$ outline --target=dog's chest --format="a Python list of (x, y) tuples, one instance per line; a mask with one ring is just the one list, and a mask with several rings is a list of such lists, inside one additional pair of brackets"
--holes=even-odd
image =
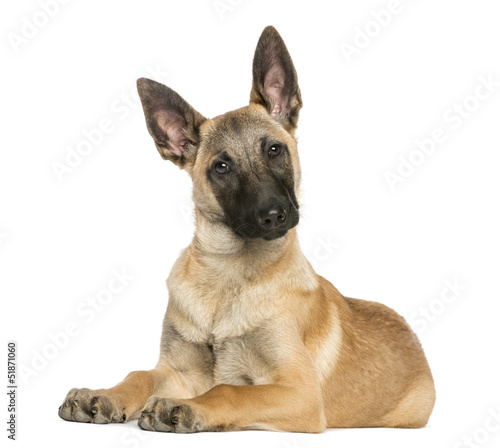
[(260, 346), (262, 336), (253, 332), (240, 336), (217, 341), (213, 338), (209, 338), (209, 345), (212, 351), (214, 360), (214, 365), (213, 376), (215, 384), (248, 385), (258, 385), (271, 383), (273, 378), (273, 363), (271, 359), (272, 346)]
[(260, 291), (248, 288), (244, 291), (236, 289), (213, 292), (202, 297), (196, 295), (198, 290), (184, 287), (182, 298), (177, 295), (173, 298), (179, 311), (169, 317), (184, 340), (210, 348), (213, 362), (211, 370), (215, 384), (249, 385), (268, 384), (272, 381), (275, 357), (273, 354), (275, 343), (272, 333), (273, 309), (269, 306), (264, 306), (265, 298)]
[(272, 294), (263, 285), (236, 285), (229, 281), (225, 283), (221, 281), (213, 284), (201, 287), (193, 282), (185, 282), (180, 289), (171, 294), (171, 300), (175, 301), (176, 307), (183, 316), (182, 331), (187, 339), (200, 343), (213, 338), (217, 341), (223, 341), (242, 336), (261, 326), (263, 322), (269, 320), (275, 312), (275, 308), (270, 301)]
[(279, 282), (253, 280), (249, 281), (244, 268), (235, 264), (219, 270), (218, 275), (211, 274), (201, 275), (193, 269), (185, 269), (170, 278), (168, 284), (172, 308), (169, 318), (184, 339), (196, 344), (210, 347), (213, 357), (212, 371), (215, 384), (247, 385), (252, 384), (267, 384), (271, 382), (276, 358), (273, 354), (276, 341), (273, 335), (275, 327), (272, 323), (278, 311), (281, 294), (276, 291)]

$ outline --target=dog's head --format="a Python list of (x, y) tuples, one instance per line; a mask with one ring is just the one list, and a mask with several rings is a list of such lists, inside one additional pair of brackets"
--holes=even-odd
[(259, 40), (253, 62), (253, 80), (249, 106), (225, 114), (212, 119), (206, 119), (170, 88), (151, 80), (143, 78), (138, 80), (138, 89), (146, 118), (147, 127), (162, 157), (173, 162), (191, 175), (193, 182), (193, 196), (197, 210), (207, 218), (225, 223), (238, 235), (246, 239), (262, 238), (270, 240), (284, 236), (286, 232), (298, 224), (299, 219), (297, 193), (300, 180), (300, 167), (294, 133), (302, 103), (295, 70), (291, 58), (281, 37), (273, 27), (266, 27)]

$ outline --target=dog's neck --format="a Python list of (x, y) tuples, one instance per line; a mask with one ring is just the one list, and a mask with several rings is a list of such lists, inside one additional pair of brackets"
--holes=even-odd
[[(295, 228), (288, 231), (284, 237), (269, 241), (262, 239), (247, 240), (235, 234), (231, 228), (221, 221), (212, 220), (195, 208), (196, 231), (190, 247), (191, 254), (205, 266), (209, 267), (212, 271), (218, 267), (222, 270), (231, 265), (235, 268), (239, 265), (245, 271), (244, 276), (249, 279), (262, 274), (285, 257), (295, 257), (304, 258), (299, 246)], [(237, 272), (238, 268), (232, 271)], [(294, 263), (290, 260), (290, 264)]]

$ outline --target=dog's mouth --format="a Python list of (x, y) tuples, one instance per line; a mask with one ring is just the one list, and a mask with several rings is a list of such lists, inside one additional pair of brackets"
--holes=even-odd
[(235, 220), (231, 226), (233, 231), (239, 236), (248, 240), (253, 240), (261, 238), (267, 241), (278, 239), (286, 235), (286, 233), (298, 224), (299, 220), (299, 216), (298, 211), (294, 210), (288, 214), (283, 222), (279, 223), (264, 223), (264, 224), (257, 219), (250, 221), (241, 219)]
[(285, 236), (289, 229), (279, 229), (272, 231), (268, 231), (264, 233), (254, 226), (249, 226), (239, 230), (235, 230), (235, 233), (244, 238), (250, 240), (261, 238), (268, 241), (274, 240)]
[(262, 237), (265, 240), (269, 241), (277, 239), (282, 237), (285, 236), (289, 229), (286, 229), (280, 230), (279, 229), (270, 234), (268, 234)]

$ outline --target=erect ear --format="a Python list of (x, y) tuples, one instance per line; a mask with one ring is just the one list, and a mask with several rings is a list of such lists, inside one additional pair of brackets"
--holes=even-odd
[(199, 127), (206, 119), (194, 109), (174, 91), (162, 84), (146, 78), (140, 78), (137, 82), (137, 87), (144, 111), (147, 126), (150, 133), (162, 158), (172, 161), (182, 168), (187, 164), (194, 162), (199, 141)]
[(303, 107), (295, 69), (291, 58), (281, 37), (274, 27), (269, 26), (264, 29), (258, 42), (253, 62), (253, 80), (250, 101), (264, 106), (272, 117), (278, 120), (290, 131), (296, 127), (300, 108)]

